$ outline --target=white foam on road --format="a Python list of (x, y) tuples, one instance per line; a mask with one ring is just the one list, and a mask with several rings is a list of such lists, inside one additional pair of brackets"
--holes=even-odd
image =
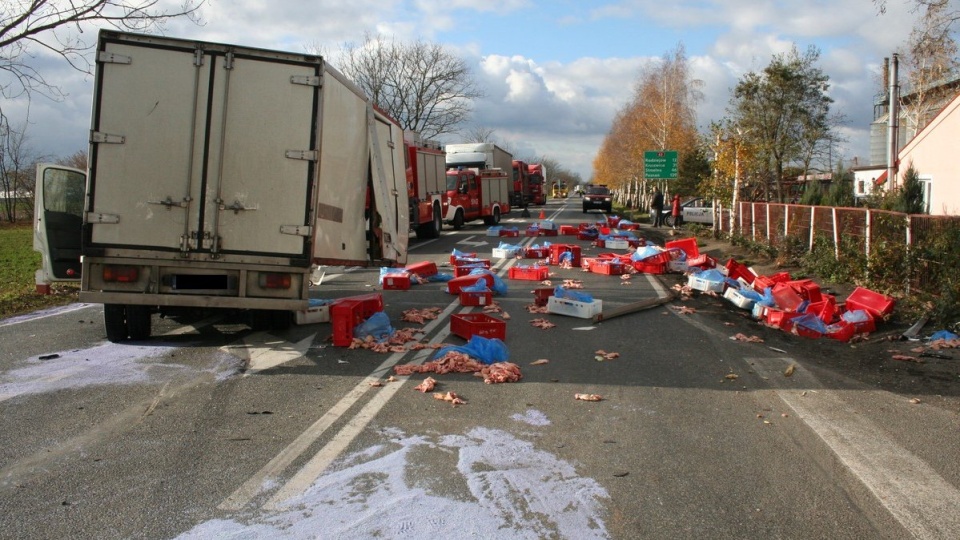
[[(210, 520), (179, 536), (183, 539), (228, 538), (350, 538), (504, 538), (533, 540), (550, 537), (588, 539), (609, 539), (604, 520), (604, 505), (609, 499), (608, 492), (593, 479), (580, 477), (573, 465), (501, 430), (477, 427), (464, 434), (433, 437), (393, 433), (390, 441), (343, 457), (314, 482), (302, 495), (289, 500), (283, 508), (246, 520), (242, 518)], [(432, 452), (451, 455), (457, 459), (422, 461)], [(466, 486), (467, 492), (453, 497), (448, 486)]]
[[(196, 373), (198, 369), (170, 362), (169, 358), (178, 348), (170, 346), (104, 343), (93, 347), (45, 354), (26, 359), (20, 366), (0, 374), (0, 402), (19, 396), (54, 392), (59, 390), (108, 385), (131, 385), (151, 382), (162, 383), (184, 373)], [(228, 360), (226, 355), (218, 355), (208, 367), (201, 370), (211, 372), (219, 379), (226, 374), (236, 373), (241, 363)], [(40, 360), (40, 356), (56, 356)]]

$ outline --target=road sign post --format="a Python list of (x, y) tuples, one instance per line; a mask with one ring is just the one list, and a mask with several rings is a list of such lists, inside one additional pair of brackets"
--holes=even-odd
[(666, 150), (644, 151), (644, 179), (649, 180), (674, 180), (678, 178), (678, 152)]

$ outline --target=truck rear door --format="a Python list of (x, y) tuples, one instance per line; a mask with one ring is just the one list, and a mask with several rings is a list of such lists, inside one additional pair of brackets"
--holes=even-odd
[(319, 75), (320, 59), (208, 44), (199, 47), (188, 41), (102, 31), (91, 137), (91, 181), (92, 207), (88, 215), (90, 247), (123, 249), (149, 248), (214, 259), (235, 254), (309, 258), (302, 230), (307, 230), (315, 138), (317, 85), (309, 83)]
[(34, 219), (34, 250), (41, 253), (41, 268), (38, 275), (38, 284), (56, 281), (78, 281), (80, 277), (81, 233), (86, 175), (84, 171), (62, 166), (47, 164), (38, 164), (36, 173)]

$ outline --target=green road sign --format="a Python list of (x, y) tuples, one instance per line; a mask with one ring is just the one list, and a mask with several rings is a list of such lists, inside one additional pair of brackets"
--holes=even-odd
[(662, 151), (644, 151), (644, 178), (648, 180), (667, 179), (677, 179), (678, 175), (678, 151)]

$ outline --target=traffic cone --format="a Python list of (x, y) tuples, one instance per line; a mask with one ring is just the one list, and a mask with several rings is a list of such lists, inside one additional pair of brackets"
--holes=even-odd
[(542, 220), (544, 220), (546, 216), (545, 217), (545, 212), (542, 208), (539, 215), (539, 219)]

